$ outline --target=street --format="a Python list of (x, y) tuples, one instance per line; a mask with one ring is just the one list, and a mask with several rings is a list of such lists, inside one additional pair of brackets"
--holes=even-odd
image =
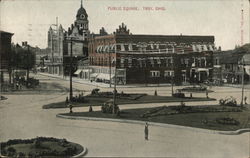
[[(64, 91), (56, 91), (48, 93), (28, 93), (22, 92), (15, 94), (1, 94), (9, 99), (0, 101), (0, 142), (18, 138), (23, 139), (41, 136), (61, 138), (65, 138), (70, 141), (78, 143), (88, 148), (88, 152), (86, 156), (92, 156), (141, 157), (219, 157), (229, 158), (242, 157), (250, 157), (250, 132), (237, 135), (226, 135), (195, 131), (184, 129), (149, 126), (149, 141), (144, 140), (144, 125), (124, 123), (98, 121), (72, 120), (57, 118), (55, 114), (68, 112), (70, 109), (42, 109), (42, 106), (46, 104), (65, 100), (68, 93)], [(208, 95), (217, 99), (232, 96), (237, 98), (237, 102), (240, 103), (241, 95), (241, 88), (217, 87), (211, 87), (215, 92)], [(129, 93), (147, 93), (153, 95), (156, 89), (159, 95), (170, 95), (171, 91), (171, 87), (140, 87), (138, 88), (118, 88), (118, 91), (123, 91)], [(69, 88), (69, 82), (64, 80), (39, 75), (35, 75), (41, 82), (56, 83), (63, 87)], [(84, 94), (90, 93), (95, 86), (78, 83), (73, 83), (73, 88), (78, 90), (77, 94), (84, 90)], [(159, 103), (157, 104), (148, 104), (122, 105), (120, 109), (130, 108), (147, 107), (163, 105), (171, 105), (171, 103)], [(87, 111), (89, 107), (81, 107), (79, 108), (74, 108), (73, 111)], [(206, 102), (190, 103), (185, 104), (189, 105), (207, 104)], [(250, 96), (250, 90), (246, 89), (245, 95)], [(109, 88), (103, 88), (97, 87), (104, 91), (112, 90)], [(205, 97), (205, 94), (193, 94), (193, 96), (201, 96)], [(207, 103), (210, 104), (218, 104), (218, 100)], [(100, 107), (94, 107), (94, 110), (100, 110)], [(250, 97), (248, 97), (248, 102), (250, 102)]]

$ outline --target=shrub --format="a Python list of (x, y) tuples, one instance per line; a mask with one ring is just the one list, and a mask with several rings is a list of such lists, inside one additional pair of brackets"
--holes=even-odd
[(38, 139), (36, 139), (36, 141), (35, 139), (33, 143), (35, 148), (40, 148), (41, 146), (41, 141)]
[(225, 117), (221, 118), (217, 118), (216, 121), (217, 123), (225, 125), (239, 125), (240, 123), (240, 122), (233, 118), (229, 117)]
[(20, 151), (17, 155), (17, 158), (21, 158), (25, 157), (25, 154), (21, 152)]
[(98, 95), (98, 93), (100, 89), (96, 88), (92, 90), (91, 94), (94, 95)]
[(180, 92), (176, 92), (178, 93), (174, 93), (173, 96), (174, 97), (181, 98), (185, 98), (185, 94)]
[(16, 150), (12, 147), (8, 147), (7, 152), (7, 156), (12, 157), (16, 154)]
[(223, 99), (220, 99), (219, 101), (219, 105), (226, 106), (233, 106), (233, 107), (237, 106), (237, 102), (236, 99), (231, 96), (231, 97)]
[(104, 113), (108, 113), (112, 114), (113, 112), (113, 108), (116, 115), (119, 111), (120, 112), (119, 106), (116, 104), (115, 105), (112, 103), (104, 103), (101, 108), (101, 111)]

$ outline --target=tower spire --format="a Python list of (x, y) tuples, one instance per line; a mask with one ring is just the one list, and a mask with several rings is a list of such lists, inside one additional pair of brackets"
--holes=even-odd
[(83, 7), (82, 4), (82, 0), (81, 1), (81, 7)]

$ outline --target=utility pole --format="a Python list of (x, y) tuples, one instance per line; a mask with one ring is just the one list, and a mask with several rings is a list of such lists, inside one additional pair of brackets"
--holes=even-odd
[[(115, 110), (116, 100), (116, 90), (117, 92), (116, 87), (116, 76), (117, 78), (116, 73), (116, 59), (114, 62), (114, 88), (113, 101), (113, 114), (115, 114)], [(116, 56), (116, 53), (115, 54)]]
[(109, 85), (111, 89), (111, 54), (109, 53), (111, 53), (108, 47), (109, 60), (109, 73), (110, 81), (110, 85)]
[(73, 95), (72, 86), (72, 65), (73, 67), (72, 60), (72, 44), (73, 44), (72, 40), (73, 40), (71, 36), (70, 39), (71, 40), (70, 43), (71, 41), (70, 48), (70, 94), (69, 97), (71, 102), (72, 100)]
[(244, 42), (244, 6), (243, 2), (244, 4), (243, 0), (241, 0), (241, 26), (240, 24), (241, 28), (241, 46), (243, 46)]

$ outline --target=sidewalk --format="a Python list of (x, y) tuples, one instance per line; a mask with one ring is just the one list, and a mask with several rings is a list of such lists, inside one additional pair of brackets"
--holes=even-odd
[[(88, 85), (97, 86), (95, 87), (109, 88), (110, 84), (99, 82), (92, 81), (94, 82), (92, 82), (88, 80), (81, 79), (76, 77), (72, 77), (72, 81), (76, 83), (84, 84)], [(172, 85), (170, 84), (147, 84), (147, 86), (144, 84), (135, 84), (131, 85), (125, 84), (127, 85), (119, 85), (115, 86), (118, 88), (120, 87), (124, 88), (128, 88), (145, 87), (169, 87)], [(61, 76), (52, 74), (39, 72), (38, 74), (45, 76), (52, 77), (52, 78), (56, 78), (69, 81), (71, 79), (68, 76), (66, 77)], [(112, 85), (111, 85), (112, 88), (114, 86)]]

